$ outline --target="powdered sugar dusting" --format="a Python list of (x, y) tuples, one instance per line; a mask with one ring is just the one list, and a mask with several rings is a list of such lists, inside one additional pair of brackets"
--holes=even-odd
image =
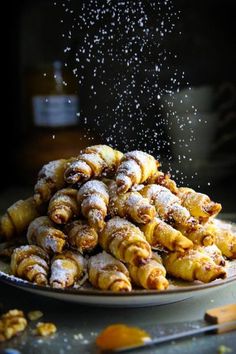
[(53, 261), (51, 267), (51, 272), (50, 283), (54, 282), (55, 281), (64, 284), (66, 284), (68, 277), (70, 273), (70, 268), (69, 270), (66, 266), (65, 268), (65, 264), (64, 260), (58, 259), (57, 259)]
[(87, 163), (85, 161), (81, 160), (77, 159), (79, 160), (76, 160), (69, 164), (68, 167), (67, 171), (71, 169), (73, 170), (74, 169), (79, 171), (80, 172), (87, 169), (88, 167)]
[(42, 264), (39, 264), (35, 263), (33, 267), (34, 271), (35, 272), (39, 274), (41, 274), (45, 275), (46, 278), (47, 275), (47, 271), (48, 267), (45, 261), (43, 261)]
[(107, 222), (106, 228), (113, 228), (117, 231), (119, 231), (121, 229), (126, 228), (132, 226), (130, 227), (136, 228), (138, 232), (141, 232), (136, 226), (127, 220), (117, 216), (115, 217), (114, 217)]
[(103, 159), (101, 158), (99, 154), (95, 153), (86, 153), (79, 155), (78, 160), (78, 161), (73, 162), (75, 167), (78, 163), (78, 167), (80, 161), (84, 161), (90, 165), (89, 162), (93, 164), (93, 165), (97, 165), (104, 168), (105, 167), (105, 163)]
[(140, 205), (144, 206), (148, 204), (149, 204), (147, 199), (143, 198), (138, 192), (130, 192), (130, 193), (126, 201), (127, 206), (132, 209), (132, 208), (136, 208), (134, 207)]
[(89, 211), (92, 211), (92, 209), (97, 209), (101, 211), (104, 210), (106, 211), (106, 207), (107, 207), (103, 199), (97, 194), (93, 194), (84, 199), (81, 205), (82, 210), (86, 212), (84, 212), (85, 216), (86, 216)]
[(129, 152), (125, 154), (125, 157), (128, 159), (133, 159), (138, 162), (142, 165), (144, 166), (148, 163), (149, 164), (154, 164), (154, 168), (156, 165), (156, 161), (153, 156), (148, 154), (145, 152), (137, 150), (135, 150), (130, 152)]
[(157, 201), (164, 206), (165, 204), (167, 208), (168, 207), (169, 207), (176, 203), (179, 203), (179, 201), (177, 197), (170, 192), (167, 188), (161, 186), (157, 186), (160, 187), (159, 190), (156, 195), (155, 200)]
[(136, 226), (132, 223), (127, 220), (126, 219), (116, 216), (114, 217), (108, 221), (105, 227), (105, 231), (104, 232), (109, 234), (116, 233), (116, 239), (120, 238), (121, 240), (124, 239), (124, 238), (127, 233), (128, 232), (125, 230), (129, 230), (129, 235), (134, 234), (135, 241), (138, 238), (146, 240), (146, 239), (143, 233), (140, 229), (140, 228)]
[(144, 187), (144, 185), (142, 184), (138, 184), (133, 186), (132, 185), (131, 191), (137, 191), (137, 192), (141, 191)]
[(66, 161), (62, 159), (58, 160), (51, 161), (42, 167), (42, 168), (39, 174), (43, 176), (42, 178), (48, 179), (47, 178), (54, 180), (55, 172), (59, 167), (60, 169), (63, 163), (64, 165)]
[(121, 176), (120, 175), (122, 174), (132, 176), (132, 175), (136, 177), (137, 178), (139, 177), (140, 180), (141, 176), (141, 169), (138, 163), (135, 161), (131, 159), (132, 160), (126, 160), (122, 161), (122, 162), (119, 167), (117, 172), (117, 176), (118, 176), (120, 180)]
[(186, 222), (188, 220), (190, 222), (195, 220), (192, 218), (190, 213), (187, 208), (184, 207), (178, 203), (173, 203), (171, 207), (172, 213), (174, 213), (176, 216), (178, 213), (179, 220), (178, 220), (180, 223), (182, 219), (182, 222)]
[(87, 182), (79, 189), (78, 194), (78, 196), (83, 199), (84, 198), (88, 196), (91, 196), (92, 198), (92, 194), (98, 194), (103, 195), (107, 200), (109, 197), (109, 195), (107, 186), (101, 181), (96, 180), (92, 180)]
[(57, 237), (53, 236), (52, 236), (48, 234), (42, 241), (42, 245), (45, 250), (49, 251), (58, 252), (59, 245), (62, 243), (62, 239), (60, 238), (58, 239)]
[(105, 251), (102, 252), (92, 257), (91, 257), (89, 261), (89, 267), (95, 268), (99, 270), (103, 270), (109, 265), (113, 266), (115, 265), (122, 266), (122, 263), (111, 255), (109, 254)]
[(69, 199), (70, 201), (71, 196), (69, 195), (64, 194), (60, 193), (58, 193), (54, 195), (51, 200), (52, 201), (56, 199), (57, 201), (58, 207), (60, 207), (64, 204), (68, 203)]
[[(159, 185), (151, 184), (151, 185), (144, 187), (144, 192), (145, 190), (144, 196), (146, 196), (149, 200), (153, 202), (156, 208), (158, 213), (163, 217), (168, 216), (168, 214), (172, 214), (170, 215), (175, 216), (178, 214), (179, 221), (182, 220), (186, 220), (191, 217), (189, 211), (180, 204), (180, 199), (171, 192), (170, 190), (163, 186)], [(142, 189), (141, 192), (142, 194)]]

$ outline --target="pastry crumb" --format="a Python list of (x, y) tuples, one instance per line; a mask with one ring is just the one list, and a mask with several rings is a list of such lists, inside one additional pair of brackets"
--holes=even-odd
[(232, 352), (232, 349), (231, 348), (224, 345), (220, 345), (218, 349), (218, 354), (223, 354)]
[(32, 321), (33, 321), (37, 320), (43, 316), (43, 312), (42, 312), (38, 310), (34, 310), (36, 311), (32, 311), (28, 312), (27, 317)]
[(0, 321), (0, 342), (2, 342), (10, 339), (18, 334), (23, 331), (24, 331), (27, 325), (27, 321), (25, 317), (23, 312), (17, 309), (14, 309), (10, 310), (1, 316)]
[(57, 331), (57, 327), (52, 323), (40, 322), (36, 324), (35, 334), (41, 336), (49, 336), (53, 334)]

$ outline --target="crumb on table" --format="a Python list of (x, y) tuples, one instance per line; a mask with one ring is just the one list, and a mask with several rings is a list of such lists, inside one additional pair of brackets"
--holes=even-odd
[(25, 330), (25, 329), (27, 325), (27, 321), (25, 317), (23, 312), (17, 309), (14, 309), (10, 310), (1, 316), (0, 321), (0, 342), (11, 339), (14, 336)]
[(231, 348), (224, 345), (220, 345), (218, 348), (218, 354), (223, 354), (232, 352), (232, 349)]
[(52, 323), (41, 322), (37, 323), (35, 333), (36, 335), (45, 336), (49, 336), (55, 333), (57, 330), (56, 326)]
[(32, 311), (28, 312), (27, 317), (32, 321), (33, 321), (37, 320), (43, 316), (43, 312), (42, 312), (38, 310), (34, 310), (36, 311)]

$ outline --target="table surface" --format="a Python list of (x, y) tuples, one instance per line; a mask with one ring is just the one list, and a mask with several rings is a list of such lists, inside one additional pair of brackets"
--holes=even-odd
[[(95, 346), (95, 339), (98, 333), (108, 325), (116, 323), (124, 323), (128, 325), (137, 326), (148, 330), (155, 325), (157, 336), (174, 328), (179, 331), (184, 328), (184, 322), (189, 320), (192, 327), (193, 322), (203, 318), (204, 314), (207, 309), (231, 303), (236, 303), (236, 284), (235, 282), (222, 289), (216, 289), (208, 295), (202, 295), (175, 303), (157, 306), (138, 308), (111, 308), (81, 305), (39, 296), (5, 284), (1, 284), (1, 290), (0, 299), (4, 312), (9, 309), (17, 308), (27, 313), (33, 310), (41, 310), (44, 315), (40, 320), (36, 321), (31, 321), (27, 330), (22, 334), (2, 344), (0, 353), (4, 353), (4, 349), (9, 348), (17, 349), (20, 353), (41, 354), (47, 354), (56, 353), (60, 354), (73, 353), (93, 354), (98, 353)], [(158, 354), (170, 354), (174, 353), (185, 354), (189, 354), (191, 347), (191, 352), (204, 354), (215, 353), (220, 353), (220, 347), (223, 346), (232, 350), (228, 353), (236, 353), (236, 331), (223, 334), (207, 334), (188, 338), (158, 346)], [(52, 322), (57, 326), (57, 333), (52, 336), (47, 338), (37, 337), (33, 334), (33, 330), (38, 321)], [(143, 350), (136, 350), (135, 353), (157, 353), (157, 347)], [(178, 321), (178, 325), (174, 324)]]
[[(33, 310), (39, 310), (43, 312), (43, 317), (37, 321), (31, 321), (26, 331), (19, 336), (0, 344), (0, 353), (7, 353), (10, 348), (14, 349), (23, 354), (63, 354), (70, 353), (93, 354), (98, 353), (95, 344), (95, 339), (98, 333), (107, 326), (116, 323), (122, 323), (147, 329), (155, 327), (157, 335), (166, 333), (174, 328), (177, 332), (189, 327), (184, 325), (186, 321), (193, 326), (193, 321), (202, 320), (207, 309), (236, 302), (236, 281), (222, 288), (216, 288), (208, 294), (203, 294), (185, 300), (170, 304), (139, 308), (113, 308), (82, 305), (40, 296), (4, 283), (0, 283), (0, 307), (3, 312), (15, 308), (22, 310), (26, 313)], [(215, 334), (203, 335), (188, 338), (144, 350), (137, 350), (133, 353), (184, 354), (194, 353), (209, 354), (236, 353), (236, 331), (216, 335)], [(34, 336), (33, 331), (38, 321), (53, 322), (57, 327), (57, 332), (53, 336), (46, 338)], [(236, 221), (236, 214), (224, 215), (224, 218)], [(7, 204), (2, 200), (2, 208)]]

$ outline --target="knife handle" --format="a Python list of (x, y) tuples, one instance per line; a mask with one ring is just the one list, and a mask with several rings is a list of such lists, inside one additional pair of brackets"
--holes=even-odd
[[(236, 304), (230, 304), (219, 307), (210, 309), (205, 312), (204, 319), (206, 321), (209, 323), (215, 324), (219, 324), (227, 322), (235, 321), (236, 319)], [(232, 324), (232, 326), (223, 327), (216, 330), (216, 333), (222, 333), (226, 332), (231, 331), (236, 328), (236, 326)]]

